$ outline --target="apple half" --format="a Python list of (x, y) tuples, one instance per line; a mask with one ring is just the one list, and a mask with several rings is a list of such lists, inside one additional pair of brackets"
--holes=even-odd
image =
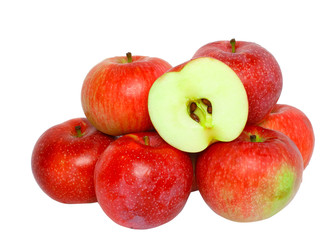
[(248, 116), (248, 101), (245, 89), (240, 79), (232, 69), (222, 62), (216, 59), (208, 57), (201, 57), (186, 62), (171, 69), (156, 80), (153, 84), (149, 92), (148, 101), (148, 109), (151, 120), (154, 127), (162, 138), (171, 145), (180, 150), (188, 152), (199, 152), (203, 150), (213, 143), (219, 141), (232, 141), (240, 135), (246, 124)]

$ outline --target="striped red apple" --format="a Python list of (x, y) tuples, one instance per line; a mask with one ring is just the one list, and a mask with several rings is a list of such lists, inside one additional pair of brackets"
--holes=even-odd
[(293, 198), (297, 192), (302, 181), (303, 165), (303, 159), (298, 149), (291, 139), (282, 133), (257, 126), (247, 126), (239, 137), (235, 140), (227, 143), (219, 142), (213, 144), (202, 153), (197, 160), (196, 171), (197, 182), (199, 190), (203, 198), (213, 211), (219, 215), (230, 220), (241, 222), (257, 221), (271, 217), (285, 207)]
[(218, 41), (206, 44), (197, 50), (193, 57), (193, 58), (204, 57), (212, 57), (221, 61), (228, 65), (232, 69), (234, 70), (241, 80), (246, 90), (249, 103), (249, 107), (248, 124), (254, 124), (262, 120), (272, 109), (279, 99), (282, 89), (283, 81), (280, 67), (274, 56), (264, 48), (256, 43), (243, 41), (236, 41), (233, 39), (230, 41)]
[(139, 132), (153, 129), (148, 112), (147, 104), (149, 91), (154, 81), (171, 67), (169, 63), (159, 58), (140, 56), (132, 56), (128, 52), (127, 56), (123, 56), (108, 58), (99, 63), (90, 70), (83, 83), (81, 94), (81, 99), (83, 110), (88, 120), (99, 130), (107, 134), (115, 136), (133, 132)]
[(315, 142), (315, 138), (313, 128), (311, 123), (309, 119), (304, 112), (295, 107), (285, 104), (277, 104), (273, 109), (270, 114), (268, 114), (266, 118), (257, 125), (270, 129), (276, 130), (281, 132), (288, 136), (297, 146), (301, 153), (303, 158), (304, 164), (305, 169), (309, 163), (312, 156), (313, 151)]

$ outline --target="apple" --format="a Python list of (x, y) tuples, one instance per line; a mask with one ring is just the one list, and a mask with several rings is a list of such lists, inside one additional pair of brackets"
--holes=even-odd
[(162, 59), (143, 56), (132, 56), (128, 52), (126, 57), (121, 56), (106, 59), (99, 63), (90, 70), (85, 79), (82, 86), (81, 99), (83, 110), (88, 120), (99, 130), (106, 134), (115, 136), (133, 132), (147, 131), (153, 129), (148, 113), (147, 103), (149, 90), (155, 80), (172, 66)]
[(59, 202), (72, 204), (75, 203), (91, 203), (97, 201), (95, 194), (94, 183), (94, 171), (95, 165), (100, 155), (113, 140), (113, 138), (98, 131), (84, 118), (75, 118), (54, 126), (44, 132), (37, 141), (34, 147), (32, 155), (32, 172), (37, 183), (44, 192), (53, 199)]
[(188, 152), (199, 152), (205, 149), (209, 145), (217, 141), (231, 141), (240, 135), (247, 121), (248, 111), (248, 101), (245, 89), (239, 78), (233, 70), (221, 61), (208, 57), (204, 57), (191, 60), (172, 68), (156, 80), (152, 86), (149, 93), (148, 104), (149, 114), (154, 127), (163, 139), (171, 145), (180, 150)]
[(303, 158), (304, 164), (304, 169), (309, 164), (313, 151), (315, 142), (315, 138), (313, 128), (311, 123), (307, 116), (300, 110), (292, 106), (283, 104), (276, 104), (276, 105), (271, 112), (263, 121), (257, 125), (270, 129), (276, 130), (281, 132), (288, 136), (297, 146), (301, 153)]
[(218, 41), (207, 44), (198, 49), (192, 58), (205, 57), (213, 57), (223, 62), (233, 69), (242, 81), (247, 92), (249, 107), (248, 124), (254, 124), (262, 120), (272, 109), (279, 99), (282, 89), (283, 81), (280, 67), (273, 55), (264, 48), (257, 44), (252, 42), (238, 41), (233, 40), (229, 41)]
[(193, 179), (192, 188), (192, 192), (197, 191), (198, 191), (198, 188), (196, 178), (196, 166), (197, 160), (199, 156), (202, 153), (200, 152), (196, 153), (188, 153), (192, 163), (193, 167)]
[(112, 142), (102, 155), (97, 163), (95, 171), (95, 185), (98, 202), (108, 217), (118, 224), (125, 227), (137, 229), (147, 229), (159, 226), (168, 222), (178, 215), (183, 208), (191, 191), (193, 176), (193, 172), (191, 160), (187, 153), (177, 150), (168, 144), (155, 132), (142, 132), (124, 135)]
[(213, 144), (199, 156), (196, 167), (196, 174), (199, 191), (201, 195), (210, 208), (219, 215), (230, 220), (240, 222), (246, 222), (262, 220), (271, 217), (285, 207), (293, 198), (297, 192), (302, 181), (303, 165), (302, 157), (298, 149), (291, 139), (280, 132), (256, 126), (247, 126), (242, 133), (236, 140), (225, 143), (220, 142)]

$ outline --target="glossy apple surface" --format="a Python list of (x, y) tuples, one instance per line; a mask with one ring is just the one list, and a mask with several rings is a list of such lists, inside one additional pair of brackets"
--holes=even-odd
[(104, 212), (115, 222), (125, 227), (137, 229), (146, 229), (159, 226), (171, 220), (180, 213), (184, 206), (191, 191), (193, 176), (192, 164), (188, 154), (180, 151), (167, 144), (156, 132), (147, 132), (125, 135), (119, 138), (109, 145), (101, 157), (97, 164), (95, 172), (95, 182), (97, 199)]
[(291, 139), (282, 133), (256, 126), (245, 127), (245, 131), (235, 140), (231, 142), (225, 143), (220, 142), (213, 144), (199, 156), (196, 167), (196, 175), (199, 190), (203, 198), (212, 210), (221, 216), (230, 220), (241, 222), (257, 221), (271, 217), (285, 207), (293, 198), (297, 192), (302, 181), (303, 165), (302, 157), (298, 149)]
[(43, 191), (49, 196), (55, 200), (64, 203), (89, 203), (97, 201), (94, 186), (94, 167), (100, 155), (113, 140), (113, 138), (102, 133), (97, 130), (84, 118), (75, 118), (52, 127), (43, 133), (35, 144), (32, 155), (32, 169), (35, 179)]
[(252, 42), (238, 41), (230, 41), (235, 44), (233, 49), (231, 42), (229, 41), (216, 41), (203, 46), (194, 54), (193, 58), (204, 57), (213, 57), (223, 62), (233, 69), (242, 81), (247, 93), (249, 104), (248, 124), (254, 124), (262, 120), (272, 109), (279, 99), (282, 89), (283, 82), (282, 79), (282, 75), (280, 67), (273, 55), (264, 48), (257, 44)]
[(188, 153), (190, 158), (192, 162), (193, 168), (193, 179), (192, 188), (192, 192), (197, 191), (198, 191), (198, 188), (196, 178), (196, 166), (197, 160), (201, 153), (200, 152), (198, 153)]
[(130, 54), (126, 57), (116, 57), (105, 59), (90, 70), (83, 83), (81, 95), (82, 106), (85, 114), (89, 121), (99, 130), (107, 134), (115, 136), (133, 132), (139, 132), (153, 129), (148, 113), (147, 103), (149, 90), (155, 80), (172, 66), (162, 59), (143, 56), (130, 56)]
[(281, 132), (288, 136), (297, 146), (301, 153), (304, 161), (304, 169), (308, 165), (312, 156), (313, 151), (315, 142), (315, 138), (313, 128), (311, 123), (307, 116), (300, 110), (292, 106), (283, 104), (277, 104), (270, 113), (259, 125), (266, 128), (276, 130)]
[(171, 145), (180, 150), (188, 152), (199, 152), (205, 149), (209, 145), (217, 141), (230, 141), (239, 136), (247, 122), (248, 110), (248, 101), (245, 89), (239, 78), (232, 69), (222, 62), (213, 58), (205, 57), (195, 59), (188, 61), (169, 70), (155, 81), (151, 88), (149, 93), (148, 104), (149, 114), (154, 127), (163, 139)]

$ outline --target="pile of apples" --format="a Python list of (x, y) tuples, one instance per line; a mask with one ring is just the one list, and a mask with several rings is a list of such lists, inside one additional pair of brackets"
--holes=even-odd
[(83, 83), (81, 94), (81, 101), (86, 118), (76, 118), (52, 127), (43, 133), (35, 144), (32, 155), (32, 168), (35, 179), (43, 191), (54, 200), (68, 204), (98, 202), (108, 217), (118, 224), (129, 228), (144, 229), (156, 227), (168, 222), (181, 212), (191, 192), (199, 190), (204, 200), (213, 211), (224, 218), (240, 222), (257, 221), (271, 217), (282, 209), (293, 199), (301, 184), (303, 172), (311, 158), (315, 140), (312, 126), (308, 118), (301, 110), (289, 105), (277, 104), (283, 85), (281, 70), (273, 55), (256, 43), (231, 40), (232, 41), (218, 41), (202, 46), (189, 61), (174, 67), (162, 59), (142, 56), (132, 56), (130, 52), (125, 56), (105, 59), (90, 70)]

